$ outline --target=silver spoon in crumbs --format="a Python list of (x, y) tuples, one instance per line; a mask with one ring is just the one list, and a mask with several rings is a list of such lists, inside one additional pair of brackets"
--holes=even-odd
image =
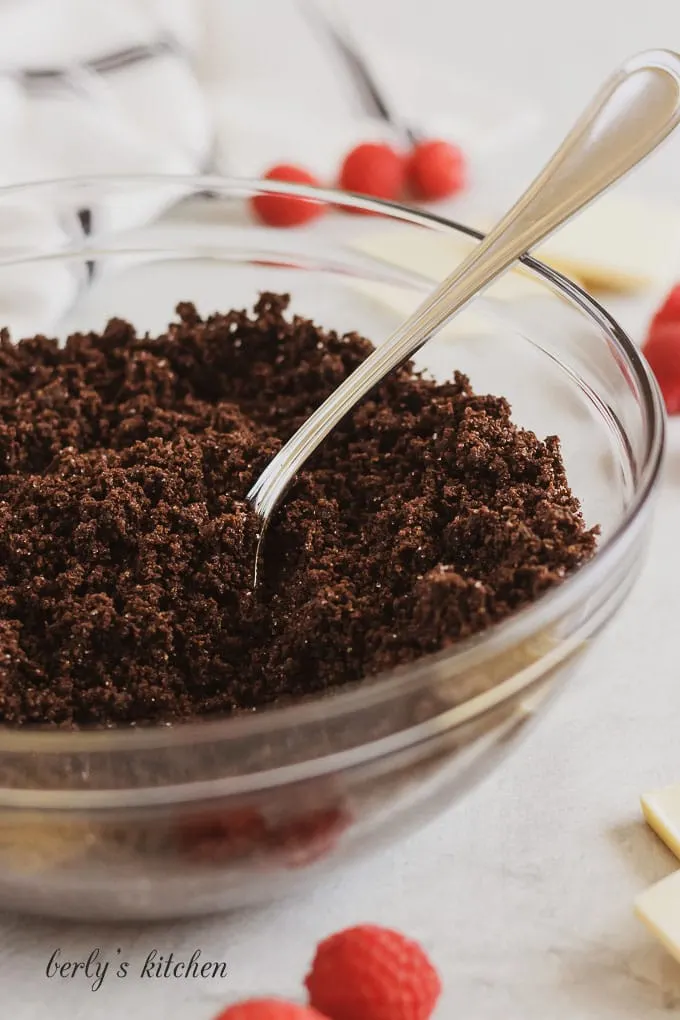
[(680, 122), (680, 56), (672, 51), (652, 50), (633, 57), (611, 76), (546, 166), (512, 208), (463, 263), (456, 268), (397, 330), (339, 385), (278, 452), (253, 485), (247, 497), (261, 521), (255, 568), (256, 584), (267, 525), (298, 471), (332, 430), (358, 402), (389, 373), (411, 357), (462, 308), (520, 258), (647, 157)]

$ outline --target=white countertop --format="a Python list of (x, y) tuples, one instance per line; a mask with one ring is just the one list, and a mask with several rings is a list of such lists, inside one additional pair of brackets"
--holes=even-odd
[[(440, 968), (446, 991), (437, 1016), (492, 1020), (656, 1020), (680, 1008), (680, 970), (632, 916), (631, 902), (639, 890), (672, 871), (675, 862), (641, 823), (638, 798), (645, 789), (680, 780), (676, 719), (680, 719), (680, 654), (677, 646), (680, 497), (680, 419), (670, 429), (668, 457), (648, 562), (633, 595), (550, 714), (506, 764), (464, 802), (406, 842), (331, 879), (306, 898), (234, 917), (151, 927), (97, 928), (0, 917), (0, 1013), (15, 1020), (91, 1020), (163, 1016), (165, 1020), (208, 1020), (228, 1000), (254, 993), (296, 994), (316, 941), (333, 930), (365, 920), (395, 926), (422, 940)], [(347, 8), (375, 29), (387, 20), (394, 35), (426, 56), (431, 52), (469, 68), (473, 56), (498, 79), (530, 94), (534, 89), (553, 113), (548, 129), (526, 154), (527, 168), (537, 166), (611, 66), (635, 51), (651, 45), (680, 45), (677, 0), (651, 0), (627, 10), (594, 0), (574, 0), (560, 8), (535, 0), (478, 0), (473, 4), (444, 4), (437, 0), (346, 0)], [(198, 947), (207, 959), (226, 960), (231, 973), (224, 982), (110, 980), (93, 993), (82, 978), (69, 982), (46, 979), (45, 965), (56, 947), (75, 960), (94, 948), (140, 963), (152, 948), (187, 956)], [(639, 178), (646, 189), (662, 190), (680, 202), (677, 139)], [(623, 324), (636, 331), (647, 309), (633, 304), (619, 308)]]

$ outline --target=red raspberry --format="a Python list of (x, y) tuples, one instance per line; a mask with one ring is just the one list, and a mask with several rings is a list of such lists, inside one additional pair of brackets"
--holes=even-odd
[(256, 999), (234, 1005), (229, 1007), (218, 1015), (214, 1020), (327, 1020), (313, 1008), (301, 1006), (274, 999)]
[(398, 200), (403, 193), (405, 182), (405, 170), (403, 157), (386, 143), (362, 143), (350, 151), (343, 162), (340, 173), (339, 185), (343, 190), (386, 200)]
[(415, 145), (406, 164), (406, 173), (409, 187), (414, 196), (425, 199), (441, 199), (457, 193), (466, 185), (466, 164), (461, 150), (447, 142), (442, 140), (421, 141)]
[(331, 853), (351, 819), (346, 811), (339, 807), (317, 808), (277, 823), (268, 823), (260, 812), (253, 808), (246, 807), (229, 811), (211, 811), (180, 820), (177, 830), (177, 839), (181, 851), (193, 860), (216, 863), (258, 855), (274, 858), (288, 868), (302, 868), (319, 860)]
[(680, 283), (672, 289), (663, 304), (657, 312), (652, 322), (651, 331), (661, 324), (671, 322), (680, 322)]
[[(293, 196), (269, 194), (262, 194), (251, 197), (251, 206), (260, 220), (268, 225), (280, 227), (289, 227), (304, 224), (319, 217), (327, 208), (323, 203)], [(319, 182), (313, 175), (303, 168), (291, 165), (282, 164), (273, 167), (264, 174), (264, 180), (274, 180), (318, 186)]]
[(675, 321), (666, 321), (652, 327), (648, 338), (643, 347), (643, 352), (657, 379), (669, 415), (680, 414), (680, 318)]
[(350, 820), (347, 814), (339, 808), (329, 808), (316, 810), (287, 821), (271, 831), (270, 839), (278, 854), (290, 869), (303, 868), (324, 858), (333, 851), (341, 835), (348, 825)]
[(243, 858), (259, 850), (267, 837), (266, 824), (261, 814), (253, 808), (242, 808), (226, 812), (210, 812), (182, 820), (177, 833), (178, 842), (183, 853), (195, 860), (218, 863), (227, 860)]
[(373, 925), (361, 925), (332, 936), (319, 944), (306, 984), (311, 1004), (332, 1020), (428, 1020), (433, 1012), (441, 992), (439, 977), (422, 948), (399, 933)]

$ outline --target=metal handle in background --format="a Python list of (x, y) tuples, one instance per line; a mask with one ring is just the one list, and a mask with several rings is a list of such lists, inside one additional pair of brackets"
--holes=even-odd
[(680, 121), (680, 55), (659, 49), (636, 56), (611, 77), (540, 175), (490, 234), (387, 341), (374, 351), (320, 406), (271, 461), (247, 496), (258, 513), (267, 521), (301, 466), (352, 407), (388, 373), (412, 356), (467, 303), (522, 256), (639, 163), (660, 144)]

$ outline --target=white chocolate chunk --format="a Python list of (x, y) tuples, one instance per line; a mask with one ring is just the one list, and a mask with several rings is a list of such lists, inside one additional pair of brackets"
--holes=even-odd
[(673, 853), (680, 859), (680, 784), (675, 784), (644, 795), (641, 799), (642, 810), (647, 823)]
[[(644, 201), (613, 192), (600, 199), (564, 226), (551, 238), (531, 253), (589, 289), (633, 293), (651, 287), (662, 287), (674, 278), (680, 266), (680, 206)], [(354, 247), (389, 264), (418, 273), (429, 279), (439, 281), (451, 272), (469, 252), (476, 242), (459, 235), (396, 228), (356, 238)], [(538, 286), (527, 271), (515, 270), (495, 283), (490, 291), (494, 297), (513, 299)], [(492, 223), (482, 224), (488, 229)]]
[(601, 198), (564, 226), (532, 254), (569, 276), (575, 275), (591, 289), (631, 292), (662, 285), (674, 277), (680, 258), (680, 206), (643, 200), (614, 191)]
[(654, 885), (638, 896), (635, 902), (635, 912), (638, 917), (673, 956), (680, 962), (680, 871), (677, 871)]
[[(430, 233), (424, 230), (395, 228), (389, 230), (368, 234), (355, 239), (352, 246), (363, 253), (392, 266), (415, 273), (429, 281), (439, 282), (452, 272), (476, 246), (476, 240), (460, 235)], [(488, 293), (496, 299), (512, 300), (527, 294), (536, 294), (539, 286), (526, 271), (518, 269), (505, 274), (489, 288)]]

